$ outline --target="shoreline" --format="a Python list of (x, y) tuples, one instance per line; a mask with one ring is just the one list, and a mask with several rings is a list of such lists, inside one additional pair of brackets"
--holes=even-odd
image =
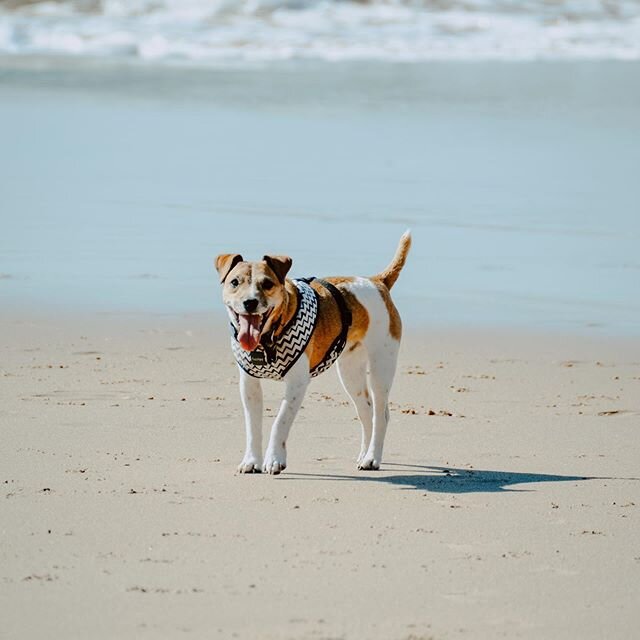
[[(365, 86), (377, 97), (383, 97), (383, 103), (395, 105), (408, 98), (413, 101), (434, 98), (453, 102), (481, 97), (497, 103), (506, 101), (503, 91), (505, 82), (517, 83), (527, 98), (540, 98), (537, 91), (541, 82), (550, 81), (554, 93), (561, 92), (563, 99), (588, 98), (581, 108), (596, 106), (598, 95), (588, 84), (594, 77), (599, 81), (604, 70), (609, 77), (608, 89), (614, 96), (600, 96), (601, 105), (615, 103), (616, 98), (637, 99), (640, 89), (623, 84), (627, 73), (640, 68), (640, 60), (592, 59), (543, 60), (432, 60), (407, 62), (360, 60), (347, 61), (299, 60), (271, 61), (248, 64), (210, 65), (194, 62), (168, 61), (160, 62), (97, 57), (11, 56), (0, 54), (0, 70), (4, 89), (55, 89), (67, 91), (122, 94), (124, 89), (127, 98), (148, 96), (155, 100), (172, 99), (177, 93), (189, 102), (214, 98), (230, 99), (239, 105), (245, 96), (235, 91), (237, 83), (249, 83), (249, 88), (268, 100), (268, 106), (283, 106), (268, 89), (274, 81), (285, 88), (287, 81), (302, 88), (293, 101), (293, 106), (298, 107), (331, 91), (340, 90), (347, 106), (357, 99), (367, 100), (362, 91)], [(396, 77), (396, 91), (383, 96), (377, 95), (387, 86), (389, 77)], [(477, 81), (480, 74), (492, 89), (484, 96), (478, 92)], [(572, 77), (571, 85), (565, 82)]]
[[(403, 342), (408, 339), (422, 340), (430, 337), (451, 346), (457, 341), (465, 347), (477, 347), (486, 339), (490, 344), (501, 343), (516, 347), (522, 343), (545, 345), (569, 353), (572, 348), (610, 350), (626, 362), (637, 364), (640, 360), (640, 343), (635, 332), (624, 332), (609, 333), (601, 327), (589, 327), (579, 330), (567, 331), (554, 326), (481, 325), (469, 323), (421, 322), (407, 316), (407, 309), (400, 308), (403, 325)], [(203, 334), (212, 334), (217, 345), (221, 335), (227, 338), (228, 319), (221, 302), (208, 309), (187, 311), (124, 309), (77, 309), (61, 306), (39, 305), (35, 303), (19, 304), (14, 302), (4, 308), (0, 321), (5, 326), (16, 326), (29, 325), (43, 329), (80, 330), (83, 325), (102, 332), (135, 330), (153, 326), (160, 326), (184, 330), (190, 327)]]

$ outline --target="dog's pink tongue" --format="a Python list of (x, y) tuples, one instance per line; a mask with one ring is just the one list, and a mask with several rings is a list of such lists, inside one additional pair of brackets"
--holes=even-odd
[(238, 340), (242, 348), (247, 351), (251, 351), (255, 350), (259, 343), (260, 337), (260, 331), (261, 315), (239, 315), (239, 325)]

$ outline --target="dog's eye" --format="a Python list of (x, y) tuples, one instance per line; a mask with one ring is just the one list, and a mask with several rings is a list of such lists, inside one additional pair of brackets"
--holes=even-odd
[(268, 279), (263, 281), (262, 288), (267, 291), (273, 288), (274, 287), (274, 283), (270, 280), (269, 281)]
[(238, 287), (239, 283), (238, 279), (236, 278), (235, 278), (230, 281), (230, 285), (233, 289), (234, 288)]

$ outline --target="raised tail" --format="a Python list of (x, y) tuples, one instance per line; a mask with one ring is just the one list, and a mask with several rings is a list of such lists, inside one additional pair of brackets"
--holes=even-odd
[(405, 264), (407, 256), (411, 246), (411, 235), (408, 229), (401, 237), (393, 259), (386, 269), (377, 275), (375, 279), (380, 280), (388, 289), (392, 288), (398, 278), (401, 271)]

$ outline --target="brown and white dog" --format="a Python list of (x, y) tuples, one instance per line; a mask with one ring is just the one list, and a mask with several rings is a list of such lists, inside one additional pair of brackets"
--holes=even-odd
[[(346, 345), (337, 362), (340, 380), (354, 404), (362, 426), (362, 439), (357, 464), (360, 470), (377, 470), (380, 466), (385, 435), (389, 418), (388, 398), (395, 373), (402, 328), (400, 316), (390, 296), (390, 291), (405, 263), (411, 244), (410, 232), (406, 232), (401, 238), (394, 258), (384, 271), (372, 277), (329, 277), (324, 279), (338, 289), (351, 313), (352, 321), (347, 334)], [(342, 320), (339, 306), (330, 291), (320, 283), (311, 282), (318, 298), (317, 323), (303, 354), (284, 376), (285, 394), (273, 426), (264, 459), (262, 453), (262, 421), (263, 405), (260, 379), (251, 376), (240, 367), (240, 389), (246, 425), (246, 452), (238, 468), (239, 473), (267, 472), (276, 475), (286, 468), (286, 441), (295, 416), (301, 405), (311, 377), (310, 372), (323, 358), (341, 332)], [(295, 284), (286, 276), (292, 264), (291, 258), (284, 256), (265, 256), (261, 261), (247, 262), (239, 254), (224, 254), (217, 257), (215, 264), (220, 277), (223, 298), (242, 350), (255, 351), (264, 335), (273, 335), (275, 340), (296, 312), (298, 292)]]

